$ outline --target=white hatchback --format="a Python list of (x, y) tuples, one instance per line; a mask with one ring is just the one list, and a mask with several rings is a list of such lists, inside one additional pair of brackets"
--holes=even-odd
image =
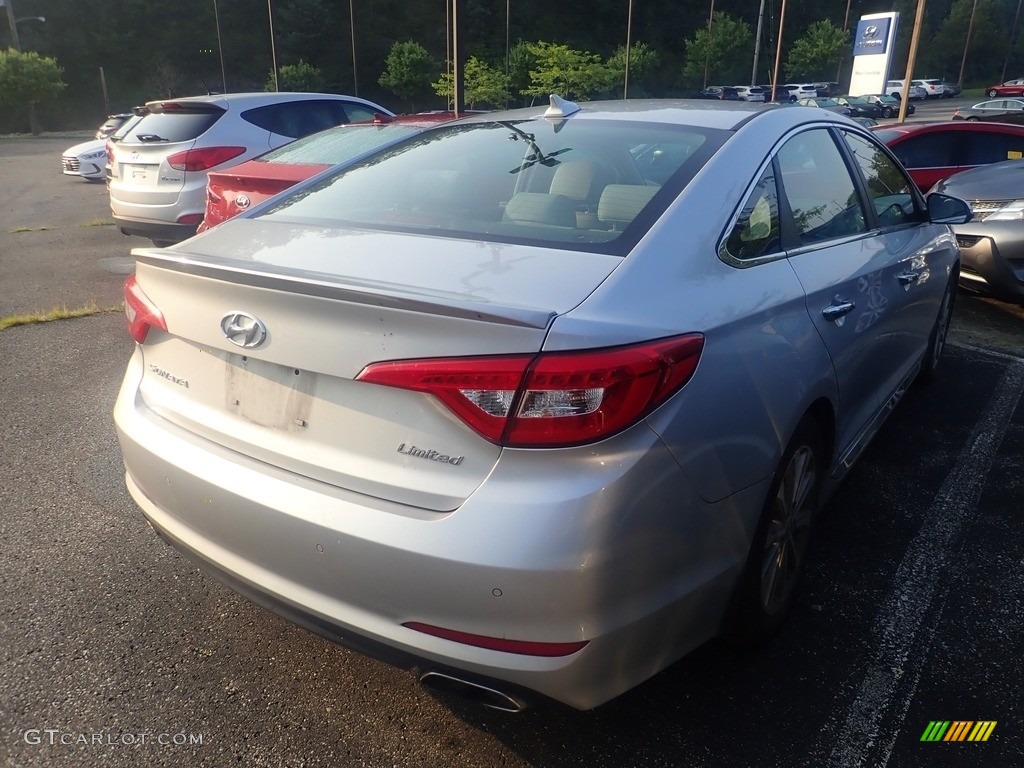
[(148, 102), (149, 113), (118, 142), (106, 145), (111, 167), (110, 202), (113, 217), (123, 234), (147, 237), (157, 245), (173, 244), (193, 235), (204, 216), (207, 172), (250, 159), (295, 139), (340, 124), (370, 120), (377, 114), (392, 115), (390, 111), (372, 102), (354, 97), (317, 93), (278, 93), (212, 95)]

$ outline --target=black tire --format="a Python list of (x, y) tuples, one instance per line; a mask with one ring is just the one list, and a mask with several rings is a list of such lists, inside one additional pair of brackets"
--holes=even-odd
[(731, 611), (726, 638), (735, 645), (750, 647), (762, 644), (775, 633), (792, 606), (809, 545), (811, 530), (819, 509), (822, 481), (826, 472), (820, 427), (807, 417), (797, 429), (782, 456), (766, 499)]
[(944, 351), (953, 314), (959, 279), (956, 271), (951, 277), (942, 300), (936, 320), (929, 338), (928, 346), (917, 381), (922, 384), (928, 384), (935, 380), (937, 371)]
[(966, 118), (967, 121), (978, 122), (979, 118), (975, 116), (971, 116)]
[(888, 107), (883, 108), (882, 116), (885, 118), (890, 118), (894, 116), (894, 109)]
[(995, 98), (997, 95), (997, 91), (994, 89), (992, 89), (987, 92), (988, 97), (991, 98)]

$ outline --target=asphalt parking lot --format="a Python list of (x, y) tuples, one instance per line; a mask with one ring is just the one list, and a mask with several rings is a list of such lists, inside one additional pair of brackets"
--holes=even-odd
[[(911, 390), (825, 511), (794, 613), (774, 643), (750, 654), (711, 642), (661, 675), (595, 711), (582, 713), (551, 705), (508, 716), (433, 697), (410, 674), (332, 645), (258, 608), (203, 574), (155, 538), (124, 490), (121, 463), (110, 412), (132, 344), (117, 312), (0, 330), (0, 751), (4, 766), (632, 766), (1024, 766), (1024, 702), (1020, 690), (1024, 629), (1024, 478), (1024, 311), (1019, 307), (960, 294), (947, 358), (935, 385)], [(120, 236), (111, 225), (103, 187), (60, 176), (59, 153), (77, 139), (0, 140), (0, 317), (60, 306), (117, 307), (131, 247), (148, 243)], [(995, 723), (986, 742), (921, 740), (936, 722)]]

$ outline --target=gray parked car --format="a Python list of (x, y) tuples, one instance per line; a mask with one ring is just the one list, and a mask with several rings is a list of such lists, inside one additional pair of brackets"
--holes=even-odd
[(131, 494), (160, 535), (243, 593), (328, 637), (418, 669), (424, 683), (461, 692), (492, 707), (514, 711), (539, 694), (578, 708), (592, 708), (630, 689), (715, 635), (756, 643), (770, 636), (792, 606), (816, 515), (912, 381), (935, 373), (952, 310), (960, 259), (949, 224), (970, 216), (965, 202), (935, 195), (927, 203), (885, 147), (863, 128), (826, 110), (687, 100), (574, 104), (552, 97), (551, 106), (475, 116), (426, 130), (376, 153), (309, 179), (200, 235), (166, 249), (136, 249), (137, 271), (125, 286), (129, 329), (136, 343), (114, 411)]
[(977, 167), (955, 174), (937, 183), (933, 190), (969, 199), (974, 218), (969, 222), (955, 227), (957, 240), (962, 252), (962, 284), (1011, 301), (1024, 302), (1024, 160), (1010, 160)]

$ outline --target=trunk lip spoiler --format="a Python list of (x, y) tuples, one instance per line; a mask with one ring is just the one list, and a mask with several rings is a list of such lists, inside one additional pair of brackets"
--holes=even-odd
[(215, 279), (224, 279), (227, 274), (243, 285), (274, 290), (285, 290), (303, 295), (385, 308), (428, 313), (457, 318), (529, 328), (547, 329), (558, 313), (525, 307), (491, 304), (485, 300), (473, 301), (437, 293), (433, 294), (399, 290), (378, 283), (346, 281), (340, 276), (335, 280), (294, 274), (287, 271), (259, 269), (217, 261), (201, 260), (184, 253), (169, 253), (163, 249), (133, 249), (132, 256), (137, 262), (188, 274)]

